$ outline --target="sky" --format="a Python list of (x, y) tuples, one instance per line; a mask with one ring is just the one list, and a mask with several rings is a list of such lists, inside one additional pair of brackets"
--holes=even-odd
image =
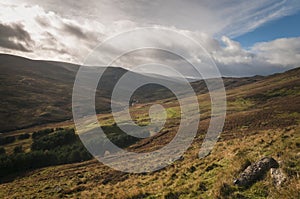
[(300, 35), (300, 24), (299, 26), (300, 18), (300, 12), (293, 14), (292, 15), (283, 17), (277, 20), (271, 21), (259, 27), (254, 30), (247, 33), (234, 38), (234, 40), (238, 41), (243, 47), (248, 48), (246, 47), (251, 47), (254, 43), (271, 41), (280, 38), (295, 37), (299, 37)]
[[(201, 44), (206, 50), (224, 76), (241, 76), (266, 75), (287, 70), (300, 66), (300, 29), (298, 24), (300, 20), (300, 0), (254, 0), (250, 1), (232, 0), (151, 0), (101, 0), (79, 1), (67, 0), (63, 1), (43, 0), (0, 0), (0, 53), (7, 53), (35, 59), (40, 59), (60, 61), (83, 64), (85, 59), (97, 45), (112, 36), (122, 32), (142, 27), (156, 27), (167, 28), (185, 34)], [(170, 45), (185, 51), (188, 57), (197, 57), (194, 51), (186, 46), (178, 44), (178, 40), (170, 38)], [(130, 68), (131, 63), (127, 60), (121, 66)], [(166, 45), (163, 40), (157, 37), (155, 42)], [(160, 54), (159, 58), (164, 62), (167, 58)], [(145, 41), (148, 35), (152, 32), (145, 32)]]

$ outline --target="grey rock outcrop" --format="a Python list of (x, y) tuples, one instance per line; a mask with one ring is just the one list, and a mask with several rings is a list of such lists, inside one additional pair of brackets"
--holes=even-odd
[(274, 159), (270, 157), (265, 157), (258, 161), (253, 164), (252, 164), (245, 169), (234, 182), (235, 185), (246, 187), (250, 186), (257, 181), (262, 179), (268, 171), (272, 168), (278, 168), (279, 166), (278, 162)]

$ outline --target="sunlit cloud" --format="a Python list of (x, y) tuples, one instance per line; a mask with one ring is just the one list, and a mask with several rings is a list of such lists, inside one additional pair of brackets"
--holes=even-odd
[[(224, 75), (232, 75), (236, 76), (243, 75), (266, 74), (299, 66), (299, 38), (283, 38), (268, 42), (254, 44), (249, 49), (244, 49), (238, 42), (234, 41), (234, 37), (247, 33), (269, 22), (294, 13), (300, 10), (300, 2), (296, 0), (266, 0), (244, 1), (233, 0), (227, 1), (212, 0), (202, 1), (181, 1), (177, 0), (169, 1), (138, 1), (130, 0), (125, 2), (120, 0), (110, 0), (75, 1), (67, 0), (54, 5), (53, 1), (21, 0), (3, 0), (0, 4), (0, 25), (1, 29), (0, 52), (18, 55), (36, 59), (42, 59), (71, 62), (81, 64), (92, 50), (100, 43), (113, 35), (140, 27), (146, 27), (153, 26), (171, 29), (192, 38), (201, 44), (211, 56)], [(168, 45), (181, 50), (186, 56), (192, 58), (196, 61), (198, 56), (195, 50), (171, 38), (166, 39), (159, 37), (155, 40), (163, 45)], [(122, 45), (130, 45), (130, 41), (124, 41), (102, 53), (103, 61), (111, 52), (122, 48)], [(175, 66), (181, 64), (175, 59), (169, 60), (162, 54), (154, 54), (163, 61)], [(130, 68), (133, 63), (126, 59), (120, 66)], [(144, 34), (146, 39), (151, 32)], [(147, 58), (151, 61), (151, 56)]]

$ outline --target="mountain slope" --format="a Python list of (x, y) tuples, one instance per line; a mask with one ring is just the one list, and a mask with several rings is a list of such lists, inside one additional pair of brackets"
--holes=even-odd
[[(47, 123), (67, 120), (72, 118), (71, 107), (72, 92), (74, 80), (79, 67), (78, 65), (59, 62), (32, 60), (20, 57), (4, 54), (0, 54), (0, 67), (1, 71), (0, 78), (0, 94), (2, 98), (0, 105), (0, 111), (1, 117), (6, 119), (0, 121), (0, 132), (4, 132)], [(100, 86), (97, 93), (96, 102), (96, 106), (97, 112), (110, 111), (110, 97), (115, 84), (118, 80), (127, 70), (115, 67), (111, 67), (107, 69), (99, 83)], [(165, 98), (175, 97), (172, 93), (163, 87), (156, 85), (147, 85), (138, 90), (133, 97), (142, 102), (147, 102)], [(231, 88), (254, 82), (263, 78), (261, 77), (253, 77), (249, 78), (224, 78), (224, 83), (227, 88)], [(191, 84), (194, 89), (197, 93), (203, 93), (207, 92), (206, 84), (202, 81), (198, 81)], [(151, 79), (155, 81), (155, 78), (164, 78), (164, 81), (174, 81), (165, 77), (150, 77), (139, 74), (133, 74), (136, 79)]]
[[(33, 197), (56, 198), (60, 197), (83, 198), (219, 198), (299, 198), (300, 154), (299, 155), (300, 138), (300, 68), (280, 74), (272, 75), (250, 83), (227, 89), (227, 115), (224, 129), (218, 142), (209, 156), (202, 159), (197, 157), (209, 120), (209, 97), (207, 93), (199, 94), (200, 109), (202, 114), (198, 134), (193, 143), (180, 160), (175, 161), (172, 165), (156, 172), (139, 174), (129, 174), (116, 171), (94, 160), (79, 163), (48, 167), (25, 173), (5, 183), (0, 185), (1, 190), (0, 197), (21, 197), (29, 198)], [(279, 187), (275, 186), (270, 172), (259, 181), (247, 188), (240, 188), (233, 185), (233, 181), (246, 166), (266, 156), (270, 156), (280, 162), (280, 167), (286, 175), (286, 181)], [(144, 139), (127, 148), (129, 150), (140, 152), (153, 151), (165, 145), (173, 138), (177, 131), (176, 124), (178, 105), (175, 100), (163, 99), (159, 101), (173, 111), (174, 115), (164, 131), (152, 137)], [(140, 116), (141, 110), (146, 110), (147, 104), (140, 104), (132, 109), (132, 113)], [(108, 113), (98, 116), (102, 120), (112, 120)], [(121, 163), (126, 164), (126, 159)]]

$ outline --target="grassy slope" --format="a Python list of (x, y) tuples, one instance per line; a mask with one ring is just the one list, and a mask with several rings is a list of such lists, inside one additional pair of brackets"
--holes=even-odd
[[(0, 109), (1, 117), (6, 119), (0, 121), (0, 133), (29, 127), (54, 122), (64, 121), (72, 118), (71, 107), (72, 91), (75, 78), (79, 66), (67, 63), (33, 60), (5, 54), (0, 54), (0, 67), (1, 71), (0, 78), (0, 96), (1, 94)], [(115, 67), (107, 70), (100, 81), (96, 101), (96, 105), (97, 111), (107, 111), (110, 106), (110, 96), (112, 89), (117, 81), (127, 70)], [(174, 96), (161, 87), (151, 85), (145, 87), (137, 92), (135, 96), (141, 101), (151, 101), (162, 97), (168, 97)], [(225, 78), (225, 84), (229, 87), (234, 87), (252, 82), (261, 79), (261, 77), (239, 79), (233, 78)], [(193, 83), (195, 90), (199, 93), (206, 91), (205, 85), (202, 81)], [(147, 78), (139, 74), (134, 74), (136, 79)]]
[[(207, 94), (202, 94), (198, 96), (203, 117), (199, 129), (199, 133), (193, 144), (185, 154), (183, 159), (164, 169), (150, 174), (126, 174), (112, 170), (94, 160), (81, 163), (45, 168), (30, 172), (10, 182), (0, 185), (0, 197), (23, 197), (30, 198), (34, 196), (50, 198), (63, 197), (134, 198), (161, 198), (165, 197), (198, 198), (299, 198), (300, 186), (299, 180), (300, 166), (300, 128), (299, 124), (300, 118), (300, 80), (300, 70), (296, 69), (283, 74), (274, 75), (253, 83), (234, 88), (228, 90), (228, 113), (224, 130), (219, 141), (210, 155), (203, 159), (198, 159), (197, 155), (209, 118), (205, 118), (209, 113), (209, 98)], [(282, 187), (277, 189), (273, 186), (269, 173), (265, 179), (245, 190), (239, 189), (231, 184), (242, 166), (249, 160), (253, 162), (266, 155), (271, 156), (280, 161), (282, 167), (290, 179)], [(167, 143), (176, 132), (177, 104), (172, 100), (163, 100), (162, 103), (168, 107), (170, 119), (166, 131), (154, 136), (151, 140), (147, 139), (130, 147), (130, 150), (141, 151), (153, 150)], [(147, 122), (147, 104), (140, 104), (133, 108), (132, 113), (140, 122)], [(111, 125), (110, 114), (98, 116), (105, 125)]]

